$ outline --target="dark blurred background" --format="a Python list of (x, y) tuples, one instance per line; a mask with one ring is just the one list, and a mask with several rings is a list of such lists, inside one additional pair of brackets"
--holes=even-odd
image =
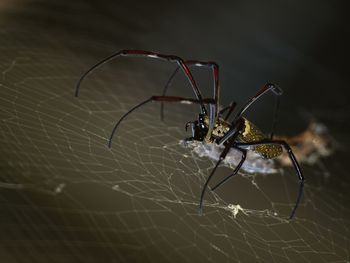
[[(234, 262), (349, 262), (349, 180), (347, 169), (349, 138), (349, 26), (349, 10), (347, 1), (157, 1), (79, 1), (2, 0), (0, 4), (0, 31), (1, 149), (0, 262), (157, 262), (199, 261)], [(326, 125), (338, 144), (335, 154), (322, 162), (317, 170), (310, 166), (305, 168), (308, 189), (296, 222), (279, 223), (270, 218), (251, 218), (235, 219), (214, 212), (204, 218), (196, 217), (196, 207), (186, 208), (180, 203), (159, 204), (151, 198), (139, 199), (122, 191), (111, 191), (111, 183), (120, 172), (125, 180), (139, 168), (122, 166), (133, 162), (133, 152), (126, 162), (116, 149), (112, 155), (102, 147), (114, 122), (132, 105), (146, 97), (160, 93), (172, 68), (169, 64), (150, 61), (124, 61), (122, 65), (113, 62), (88, 82), (80, 100), (73, 97), (74, 86), (80, 75), (91, 65), (102, 58), (121, 49), (142, 49), (177, 55), (183, 58), (217, 62), (220, 66), (221, 104), (226, 105), (233, 100), (242, 103), (267, 81), (278, 83), (284, 90), (279, 116), (278, 130), (280, 134), (294, 134), (304, 129), (312, 118)], [(246, 197), (248, 183), (238, 180), (218, 194), (235, 201), (236, 197), (248, 207), (255, 200), (260, 208), (264, 207), (253, 193), (251, 197)], [(270, 126), (272, 99), (268, 97), (255, 105), (248, 114), (266, 131)], [(186, 114), (175, 106), (169, 106), (167, 124), (173, 126), (187, 118)], [(211, 95), (211, 81), (206, 71), (194, 71), (205, 94)], [(171, 94), (192, 95), (180, 75)], [(271, 184), (264, 180), (264, 188), (278, 191), (280, 180), (295, 188), (295, 180), (273, 179)], [(149, 115), (140, 120), (167, 132), (167, 126)], [(132, 131), (135, 125), (131, 122), (125, 128), (126, 145), (132, 145)], [(105, 173), (99, 177), (96, 169), (86, 168), (95, 161)], [(199, 192), (199, 185), (189, 198), (195, 203)], [(155, 213), (157, 205), (170, 212), (162, 215)], [(291, 204), (295, 193), (291, 190), (287, 199)], [(89, 110), (97, 113), (92, 118), (87, 114)], [(63, 195), (57, 194), (64, 184)], [(124, 141), (118, 141), (116, 145), (122, 147)], [(234, 191), (243, 192), (233, 197)], [(289, 207), (282, 211), (288, 215)], [(123, 80), (118, 82), (116, 76)]]
[(163, 53), (176, 54), (184, 58), (217, 61), (221, 67), (222, 104), (228, 104), (233, 96), (239, 102), (243, 101), (268, 80), (278, 83), (284, 90), (286, 95), (282, 104), (282, 110), (289, 112), (294, 125), (298, 126), (299, 120), (295, 109), (302, 108), (327, 112), (331, 109), (342, 115), (349, 110), (347, 103), (349, 96), (347, 89), (349, 68), (347, 64), (349, 53), (348, 5), (346, 1), (310, 1), (306, 2), (292, 1), (271, 1), (267, 2), (223, 1), (219, 3), (212, 3), (196, 1), (159, 2), (155, 1), (146, 2), (120, 1), (77, 1), (70, 3), (63, 1), (25, 1), (3, 1), (2, 14), (3, 30), (20, 30), (32, 32), (31, 37), (38, 34), (34, 42), (25, 34), (16, 35), (24, 43), (32, 42), (38, 48), (49, 41), (75, 53), (78, 49), (86, 57), (100, 58), (123, 48), (134, 48), (159, 51)]

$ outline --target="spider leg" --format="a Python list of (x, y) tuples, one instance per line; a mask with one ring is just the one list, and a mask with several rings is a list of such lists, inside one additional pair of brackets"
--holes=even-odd
[[(179, 69), (179, 67), (178, 65), (168, 80), (163, 90), (162, 95), (162, 96), (166, 96), (166, 93), (173, 79), (177, 73)], [(160, 115), (161, 121), (164, 121), (164, 104), (162, 101), (161, 104)]]
[(277, 115), (280, 104), (280, 97), (278, 96), (276, 96), (275, 105), (274, 113), (273, 118), (273, 120), (271, 128), (270, 136), (269, 136), (271, 140), (273, 139), (275, 127), (278, 119), (277, 120)]
[(197, 98), (201, 102), (199, 102), (203, 114), (206, 114), (206, 109), (202, 101), (202, 96), (200, 91), (188, 67), (185, 63), (184, 60), (179, 57), (172, 55), (166, 55), (158, 53), (140, 50), (122, 50), (117, 52), (100, 61), (94, 65), (84, 73), (78, 81), (75, 92), (76, 98), (79, 94), (79, 91), (82, 81), (92, 72), (99, 67), (115, 58), (123, 56), (144, 57), (152, 58), (160, 60), (172, 62), (176, 62), (182, 69), (190, 83), (193, 90)]
[[(216, 119), (218, 115), (217, 109), (218, 109), (220, 91), (219, 82), (219, 67), (217, 63), (209, 61), (210, 62), (205, 62), (194, 60), (188, 60), (183, 62), (189, 67), (194, 67), (192, 66), (200, 67), (204, 67), (211, 68), (213, 71), (214, 89), (214, 97), (215, 103), (214, 105), (210, 104), (209, 107), (211, 107), (210, 111), (211, 111), (209, 120), (209, 126), (208, 135), (206, 136), (210, 136), (215, 123)], [(177, 67), (170, 77), (165, 86), (162, 95), (165, 96), (170, 84), (178, 71), (179, 67)], [(164, 106), (162, 102), (161, 107), (161, 120), (165, 119), (164, 118)]]
[[(205, 193), (209, 183), (215, 172), (217, 168), (224, 159), (228, 153), (231, 147), (235, 144), (235, 140), (239, 134), (240, 131), (242, 127), (241, 122), (238, 122), (235, 126), (235, 132), (228, 143), (226, 144), (224, 149), (220, 155), (219, 159), (207, 179), (203, 187), (200, 198), (199, 205), (199, 215), (202, 215), (203, 207), (203, 202)], [(237, 169), (236, 167), (237, 171), (238, 171), (240, 167)]]
[(231, 104), (221, 109), (218, 113), (220, 115), (221, 115), (230, 108), (232, 103)]
[(285, 141), (281, 140), (265, 140), (263, 141), (259, 141), (247, 143), (236, 143), (237, 146), (242, 147), (246, 147), (262, 145), (269, 145), (273, 144), (282, 146), (287, 152), (292, 163), (296, 171), (298, 179), (299, 187), (296, 202), (294, 207), (291, 213), (290, 218), (291, 220), (294, 216), (297, 208), (300, 202), (302, 196), (304, 184), (305, 179), (304, 178), (303, 174), (295, 156), (291, 148)]
[(188, 60), (184, 62), (189, 66), (204, 67), (212, 69), (214, 85), (214, 99), (216, 103), (216, 108), (218, 108), (219, 96), (220, 96), (219, 77), (219, 67), (217, 63), (212, 61), (205, 62), (194, 60)]
[(199, 67), (205, 67), (210, 68), (212, 69), (213, 79), (214, 92), (213, 96), (214, 98), (215, 104), (209, 104), (209, 124), (208, 131), (206, 137), (209, 141), (210, 136), (211, 138), (212, 131), (216, 122), (218, 115), (219, 98), (220, 94), (219, 77), (219, 67), (217, 63), (211, 61), (207, 62), (203, 62), (194, 60), (189, 60), (185, 62), (187, 65), (191, 65)]
[(240, 169), (246, 159), (246, 156), (247, 150), (239, 148), (234, 145), (233, 144), (233, 148), (234, 148), (238, 150), (242, 153), (242, 156), (240, 161), (235, 168), (233, 172), (233, 173), (226, 177), (221, 181), (213, 187), (212, 186), (211, 190), (214, 191), (220, 186), (226, 182), (232, 177), (236, 175)]
[(227, 120), (232, 113), (237, 104), (237, 103), (233, 101), (230, 103), (231, 104), (227, 106), (219, 111), (218, 115), (220, 116), (221, 115), (226, 111), (229, 110), (224, 119), (225, 120)]
[(235, 118), (235, 120), (241, 118), (245, 111), (256, 101), (263, 95), (267, 93), (268, 91), (272, 91), (273, 93), (274, 94), (278, 96), (282, 95), (282, 89), (276, 85), (271, 83), (266, 83), (255, 95), (248, 100), (248, 101), (237, 114)]
[(209, 98), (210, 99), (202, 99), (200, 100), (196, 99), (188, 98), (173, 96), (152, 96), (146, 100), (136, 105), (123, 115), (115, 125), (110, 136), (108, 144), (108, 147), (111, 148), (111, 145), (113, 137), (120, 123), (131, 113), (135, 110), (144, 105), (152, 101), (174, 102), (177, 102), (185, 104), (213, 104), (215, 103), (213, 99)]
[(223, 159), (221, 156), (220, 157), (215, 166), (211, 172), (204, 185), (202, 189), (199, 204), (199, 215), (202, 215), (203, 213), (203, 202), (205, 193), (209, 183), (217, 168)]
[[(251, 97), (248, 101), (241, 109), (237, 114), (232, 122), (232, 125), (241, 118), (245, 111), (256, 101), (263, 95), (270, 91), (274, 92), (272, 93), (276, 95), (277, 95), (277, 100), (279, 100), (279, 96), (283, 94), (282, 89), (276, 85), (271, 83), (267, 83), (252, 97)], [(229, 139), (233, 132), (234, 131), (230, 130), (216, 143), (221, 144), (225, 142), (225, 141)], [(274, 130), (276, 120), (277, 118), (277, 111), (279, 103), (279, 101), (276, 105), (275, 110), (273, 123), (272, 127)], [(271, 134), (273, 135), (273, 130)]]

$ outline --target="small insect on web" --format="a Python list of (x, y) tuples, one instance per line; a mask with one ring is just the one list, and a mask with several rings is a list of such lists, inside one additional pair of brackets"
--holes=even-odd
[[(161, 113), (161, 118), (163, 118), (163, 102), (174, 102), (188, 104), (198, 104), (200, 108), (197, 120), (186, 122), (185, 129), (191, 128), (192, 136), (184, 140), (187, 141), (197, 141), (205, 144), (214, 143), (223, 148), (217, 161), (206, 181), (201, 192), (199, 203), (199, 214), (202, 214), (203, 208), (203, 202), (206, 190), (217, 168), (225, 159), (229, 152), (232, 148), (240, 152), (242, 157), (233, 172), (213, 187), (211, 187), (212, 192), (239, 172), (247, 157), (247, 151), (252, 150), (262, 158), (271, 159), (281, 155), (285, 149), (296, 171), (299, 186), (296, 201), (289, 218), (293, 218), (300, 202), (303, 191), (304, 179), (301, 169), (295, 156), (290, 146), (283, 140), (273, 140), (273, 130), (268, 138), (258, 127), (257, 127), (243, 116), (246, 110), (257, 100), (266, 93), (271, 92), (276, 96), (278, 103), (282, 90), (276, 85), (271, 83), (267, 83), (252, 97), (247, 101), (230, 122), (228, 120), (237, 105), (233, 102), (219, 111), (219, 96), (220, 92), (219, 79), (219, 67), (217, 63), (213, 62), (205, 62), (193, 60), (186, 60), (174, 55), (166, 55), (158, 53), (141, 50), (121, 50), (100, 61), (94, 65), (81, 76), (76, 86), (75, 96), (78, 97), (81, 84), (85, 77), (94, 71), (95, 69), (117, 57), (144, 57), (176, 63), (178, 66), (171, 76), (163, 91), (163, 94), (159, 96), (152, 96), (136, 105), (123, 115), (115, 125), (112, 131), (107, 146), (112, 147), (112, 140), (121, 122), (131, 113), (142, 106), (152, 101), (162, 102)], [(205, 67), (212, 70), (214, 85), (214, 98), (203, 98), (202, 94), (191, 72), (190, 67)], [(170, 82), (180, 68), (184, 73), (191, 86), (196, 98), (190, 98), (175, 96), (166, 96), (166, 92)], [(276, 120), (277, 107), (276, 106), (272, 129)]]

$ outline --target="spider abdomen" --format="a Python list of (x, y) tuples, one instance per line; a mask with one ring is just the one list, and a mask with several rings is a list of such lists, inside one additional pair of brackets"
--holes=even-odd
[[(244, 127), (241, 134), (238, 136), (238, 140), (241, 142), (247, 143), (265, 140), (269, 138), (259, 129), (258, 129), (256, 125), (244, 118), (243, 117), (244, 123)], [(260, 155), (264, 158), (269, 159), (276, 157), (282, 154), (283, 150), (281, 146), (279, 145), (269, 144), (265, 144), (267, 145), (259, 145), (252, 147), (252, 150)]]

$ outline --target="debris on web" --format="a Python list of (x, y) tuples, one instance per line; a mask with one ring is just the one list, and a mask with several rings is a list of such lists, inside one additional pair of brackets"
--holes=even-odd
[[(321, 158), (330, 156), (334, 151), (337, 146), (336, 142), (330, 135), (327, 127), (323, 124), (314, 120), (312, 120), (304, 131), (294, 136), (289, 137), (285, 136), (275, 136), (275, 139), (284, 140), (291, 146), (295, 156), (300, 163), (305, 163), (309, 165), (315, 165)], [(290, 166), (292, 165), (287, 154), (285, 153), (277, 159), (279, 163), (284, 166)]]
[(248, 213), (238, 204), (236, 205), (230, 204), (226, 207), (230, 210), (231, 210), (233, 217), (236, 218), (237, 214), (241, 211), (243, 214), (248, 215)]
[(259, 210), (249, 209), (241, 207), (242, 206), (238, 204), (236, 205), (232, 204), (228, 204), (224, 209), (228, 211), (232, 214), (233, 218), (236, 219), (238, 214), (240, 213), (248, 217), (252, 216), (260, 218), (267, 218), (272, 219), (283, 222), (289, 222), (283, 217), (279, 217), (278, 213), (274, 211), (268, 210), (269, 209)]

